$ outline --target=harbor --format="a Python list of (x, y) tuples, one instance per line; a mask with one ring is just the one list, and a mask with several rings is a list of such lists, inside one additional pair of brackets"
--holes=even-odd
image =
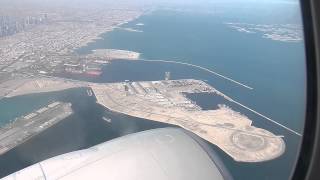
[(50, 104), (26, 115), (16, 119), (12, 122), (8, 124), (0, 129), (0, 155), (5, 153), (15, 147), (26, 141), (32, 137), (38, 134), (64, 119), (72, 114), (71, 103), (54, 102)]
[[(103, 68), (104, 71), (102, 76), (93, 78), (88, 78), (80, 76), (74, 76), (66, 78), (50, 77), (47, 75), (40, 79), (32, 79), (40, 82), (44, 81), (47, 86), (37, 86), (33, 89), (15, 89), (20, 95), (13, 96), (3, 99), (3, 102), (23, 104), (21, 101), (36, 104), (45, 97), (49, 97), (57, 101), (70, 102), (75, 113), (69, 118), (64, 120), (56, 126), (50, 128), (34, 137), (23, 144), (18, 145), (13, 149), (5, 154), (0, 158), (0, 162), (8, 160), (12, 162), (12, 166), (0, 165), (7, 167), (0, 171), (0, 174), (4, 175), (50, 157), (64, 153), (89, 147), (112, 139), (121, 136), (132, 133), (155, 128), (174, 126), (173, 124), (163, 123), (148, 119), (140, 118), (109, 110), (103, 106), (95, 103), (96, 100), (95, 95), (89, 96), (91, 88), (86, 85), (94, 83), (106, 83), (108, 84), (121, 83), (124, 91), (124, 83), (132, 83), (134, 87), (142, 82), (151, 81), (160, 81), (174, 79), (184, 79), (193, 78), (200, 79), (211, 86), (229, 94), (223, 87), (218, 78), (212, 79), (215, 77), (205, 72), (202, 73), (195, 68), (188, 66), (182, 66), (178, 64), (173, 64), (166, 67), (167, 63), (159, 62), (151, 62), (133, 61), (114, 61)], [(218, 96), (213, 93), (205, 93), (209, 95), (220, 99), (212, 99), (210, 107), (203, 107), (202, 104), (207, 102), (208, 98), (195, 98), (189, 99), (190, 102), (206, 110), (214, 110), (218, 108), (217, 104), (225, 104), (232, 109), (246, 116), (253, 121), (251, 125), (257, 127), (269, 130), (284, 140), (286, 146), (285, 151), (281, 156), (271, 161), (267, 161), (258, 163), (261, 173), (270, 172), (281, 167), (285, 167), (286, 172), (291, 167), (287, 165), (289, 158), (295, 155), (295, 151), (289, 151), (286, 149), (291, 149), (297, 146), (298, 140), (296, 136), (282, 128), (270, 123), (263, 118), (227, 100), (223, 96)], [(246, 163), (236, 161), (214, 144), (207, 141), (211, 148), (220, 154), (223, 160), (229, 167), (239, 169), (239, 173), (251, 169), (256, 169), (257, 163)], [(28, 156), (28, 161), (20, 165), (21, 161)], [(62, 90), (60, 85), (66, 84), (70, 87), (65, 86), (66, 90)], [(87, 88), (78, 88), (83, 85), (84, 81), (90, 81), (85, 83)], [(235, 136), (234, 141), (238, 141), (240, 136)], [(9, 105), (6, 103), (2, 103), (2, 108)], [(26, 84), (38, 84), (36, 83), (31, 83), (28, 79)], [(136, 74), (137, 69), (143, 76)], [(35, 89), (40, 93), (32, 94)], [(26, 105), (17, 107), (25, 109)], [(12, 91), (11, 89), (6, 86), (6, 90)], [(21, 87), (13, 83), (12, 86)], [(3, 116), (6, 119), (10, 120), (11, 118)], [(39, 104), (35, 109), (40, 109)], [(24, 112), (29, 115), (29, 110)], [(271, 163), (273, 168), (268, 168)], [(202, 93), (190, 93), (196, 95)], [(38, 101), (32, 101), (35, 97)], [(247, 166), (240, 166), (244, 163)], [(137, 87), (137, 91), (142, 91)], [(230, 124), (225, 124), (225, 126), (230, 126)], [(258, 140), (258, 145), (262, 143)], [(68, 131), (73, 128), (72, 132)], [(51, 84), (48, 80), (52, 80)]]
[(270, 160), (281, 156), (285, 150), (285, 144), (281, 136), (276, 135), (269, 131), (261, 128), (254, 127), (251, 120), (246, 116), (232, 109), (224, 104), (217, 104), (218, 108), (213, 110), (203, 110), (196, 104), (187, 98), (183, 93), (209, 93), (215, 96), (219, 96), (225, 99), (225, 101), (231, 101), (232, 99), (228, 97), (203, 81), (191, 79), (182, 79), (178, 80), (149, 81), (133, 82), (129, 82), (101, 84), (92, 84), (90, 85), (97, 99), (98, 103), (112, 111), (128, 115), (145, 119), (179, 126), (194, 133), (213, 144), (217, 146), (221, 149), (236, 161), (243, 162), (260, 162)]
[[(223, 98), (227, 101), (234, 102), (234, 100), (203, 81), (192, 79), (188, 79), (170, 80), (170, 72), (166, 72), (163, 81), (143, 81), (137, 82), (127, 81), (115, 83), (93, 83), (82, 81), (71, 80), (62, 78), (42, 78), (30, 79), (7, 96), (25, 95), (32, 93), (61, 91), (61, 90), (80, 87), (87, 88), (87, 96), (95, 96), (97, 103), (110, 110), (119, 113), (158, 122), (179, 126), (196, 134), (211, 143), (216, 145), (236, 161), (245, 162), (260, 162), (270, 160), (281, 156), (285, 150), (285, 144), (281, 135), (276, 135), (265, 129), (254, 127), (251, 120), (246, 116), (236, 111), (224, 104), (217, 104), (218, 109), (210, 110), (204, 110), (195, 103), (187, 98), (183, 93), (210, 93)], [(42, 109), (37, 111), (43, 111)]]

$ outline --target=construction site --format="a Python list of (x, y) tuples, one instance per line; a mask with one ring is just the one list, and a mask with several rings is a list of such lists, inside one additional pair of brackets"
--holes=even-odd
[(244, 162), (259, 162), (273, 159), (281, 155), (285, 149), (285, 144), (281, 137), (274, 134), (266, 130), (252, 126), (252, 121), (244, 115), (235, 111), (223, 104), (219, 104), (217, 109), (204, 111), (197, 105), (186, 97), (183, 93), (210, 93), (217, 96), (223, 96), (227, 101), (229, 98), (211, 86), (200, 80), (188, 79), (180, 80), (149, 81), (135, 82), (130, 82), (102, 84), (92, 84), (90, 85), (97, 99), (97, 102), (110, 110), (132, 116), (179, 126), (196, 134), (206, 140), (216, 145), (233, 158), (234, 160)]
[[(202, 80), (188, 79), (170, 80), (170, 72), (166, 72), (164, 80), (160, 81), (142, 81), (134, 82), (127, 80), (123, 82), (113, 83), (92, 83), (61, 78), (45, 78), (29, 79), (22, 82), (19, 87), (17, 84), (11, 91), (6, 93), (6, 97), (10, 97), (34, 93), (58, 91), (66, 89), (82, 87), (89, 88), (88, 92), (88, 96), (96, 96), (97, 103), (114, 112), (145, 119), (179, 126), (196, 134), (221, 149), (236, 161), (245, 162), (260, 162), (270, 160), (279, 157), (285, 150), (285, 144), (282, 136), (276, 135), (269, 131), (252, 125), (252, 120), (245, 115), (232, 109), (223, 103), (216, 104), (218, 108), (214, 109), (204, 110), (194, 102), (186, 97), (186, 93), (209, 93), (214, 96), (218, 96), (232, 103), (235, 101)], [(2, 134), (1, 138), (3, 142), (9, 141), (13, 143), (12, 139)], [(46, 116), (53, 118), (52, 113), (48, 115), (42, 114), (38, 117)], [(12, 127), (20, 127), (13, 123)], [(2, 145), (2, 149), (8, 146)], [(32, 127), (38, 126), (33, 123)], [(5, 87), (8, 92), (9, 87)]]

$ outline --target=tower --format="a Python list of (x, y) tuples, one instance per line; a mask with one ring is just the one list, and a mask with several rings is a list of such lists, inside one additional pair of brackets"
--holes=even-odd
[(125, 94), (127, 97), (129, 94), (129, 85), (128, 87), (129, 83), (129, 80), (125, 80), (124, 86)]
[(170, 80), (171, 73), (169, 72), (165, 72), (165, 80)]

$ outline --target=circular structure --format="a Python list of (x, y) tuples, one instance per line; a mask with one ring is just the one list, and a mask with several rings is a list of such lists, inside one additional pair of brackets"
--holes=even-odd
[(265, 148), (267, 143), (265, 138), (261, 136), (247, 133), (243, 132), (235, 132), (232, 137), (232, 142), (239, 148), (248, 151), (257, 151), (262, 149)]

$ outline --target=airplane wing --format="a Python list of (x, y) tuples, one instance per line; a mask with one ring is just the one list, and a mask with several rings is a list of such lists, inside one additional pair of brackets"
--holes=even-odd
[(204, 180), (214, 180), (231, 179), (222, 167), (221, 163), (217, 164), (214, 158), (210, 152), (206, 151), (200, 143), (182, 129), (178, 128), (163, 128), (145, 131), (121, 137), (92, 147), (87, 149), (68, 153), (51, 158), (28, 167), (8, 176), (2, 179), (10, 180), (45, 179), (95, 179), (122, 180)]

